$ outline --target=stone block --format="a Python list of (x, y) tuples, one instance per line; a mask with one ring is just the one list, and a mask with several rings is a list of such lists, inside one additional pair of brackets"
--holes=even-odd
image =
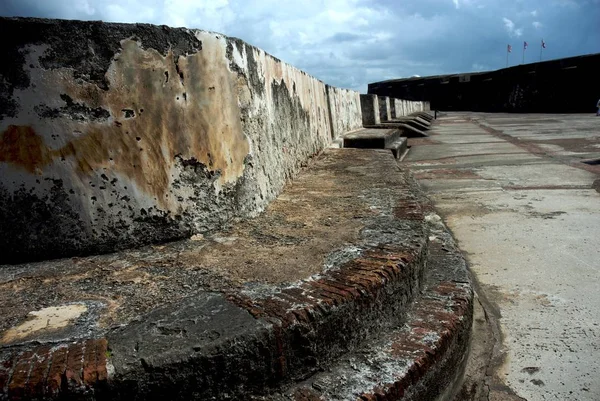
[(362, 118), (363, 126), (371, 125), (380, 124), (381, 120), (380, 119), (379, 106), (378, 97), (375, 95), (361, 94), (360, 99)]
[(378, 96), (379, 103), (379, 107), (380, 121), (382, 122), (386, 122), (391, 120), (390, 99), (389, 97), (382, 96)]

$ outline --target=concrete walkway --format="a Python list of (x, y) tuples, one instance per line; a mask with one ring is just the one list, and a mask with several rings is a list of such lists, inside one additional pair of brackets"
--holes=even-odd
[(409, 165), (454, 234), (480, 284), (480, 294), (487, 318), (492, 324), (497, 323), (501, 333), (493, 350), (484, 381), (488, 400), (600, 400), (600, 221), (599, 166), (581, 162), (600, 158), (600, 118), (584, 115), (523, 115), (451, 114), (438, 120), (430, 138), (408, 140), (412, 148), (404, 162)]

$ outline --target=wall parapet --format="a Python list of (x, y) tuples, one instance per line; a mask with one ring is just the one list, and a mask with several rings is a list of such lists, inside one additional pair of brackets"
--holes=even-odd
[(145, 24), (126, 24), (22, 18), (0, 18), (1, 50), (9, 62), (0, 66), (0, 264), (106, 252), (183, 238), (221, 228), (228, 222), (260, 213), (307, 161), (344, 133), (363, 126), (358, 92), (333, 87), (241, 40), (212, 32)]

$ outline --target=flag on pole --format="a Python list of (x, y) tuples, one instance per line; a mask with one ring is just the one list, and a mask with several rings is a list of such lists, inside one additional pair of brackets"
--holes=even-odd
[(541, 42), (540, 53), (540, 62), (542, 61), (542, 57), (543, 49), (547, 48), (546, 47), (546, 44), (544, 40), (542, 38)]
[(509, 43), (509, 45), (507, 45), (507, 51), (508, 53), (512, 52), (512, 47)]
[(528, 44), (525, 40), (524, 42), (524, 50), (526, 50), (528, 46)]

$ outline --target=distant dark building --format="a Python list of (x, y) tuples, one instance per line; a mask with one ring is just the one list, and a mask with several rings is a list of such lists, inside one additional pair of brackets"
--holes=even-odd
[(411, 100), (430, 101), (432, 110), (498, 112), (541, 112), (554, 113), (593, 112), (600, 96), (600, 53), (596, 54), (521, 65), (489, 72), (469, 73), (400, 79), (372, 83), (368, 85), (368, 93)]

